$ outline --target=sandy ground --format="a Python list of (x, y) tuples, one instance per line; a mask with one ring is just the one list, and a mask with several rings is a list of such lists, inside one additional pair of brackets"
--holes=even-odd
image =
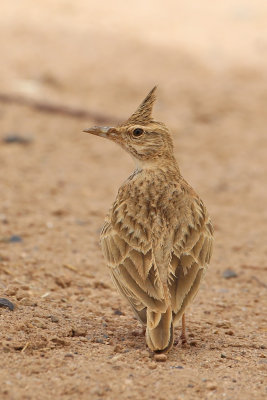
[[(128, 117), (151, 87), (157, 82), (159, 89), (155, 115), (172, 129), (177, 157), (183, 174), (205, 201), (215, 225), (216, 245), (209, 272), (196, 300), (188, 313), (189, 346), (183, 348), (179, 342), (179, 329), (176, 333), (176, 344), (165, 363), (155, 363), (145, 344), (141, 329), (127, 304), (117, 293), (110, 280), (99, 246), (99, 234), (104, 217), (120, 185), (132, 171), (133, 165), (127, 154), (113, 144), (81, 133), (82, 129), (96, 123), (96, 118), (77, 118), (39, 110), (13, 102), (0, 102), (0, 295), (16, 304), (15, 311), (0, 307), (1, 343), (0, 399), (156, 399), (163, 400), (220, 399), (266, 399), (266, 350), (267, 190), (266, 133), (267, 71), (267, 7), (265, 1), (202, 1), (202, 7), (196, 6), (194, 1), (136, 2), (130, 6), (123, 2), (60, 1), (25, 1), (2, 3), (0, 17), (0, 93), (88, 110), (101, 115), (112, 123)], [(10, 134), (28, 139), (28, 143), (10, 143)], [(237, 275), (227, 280), (223, 273), (229, 268)]]

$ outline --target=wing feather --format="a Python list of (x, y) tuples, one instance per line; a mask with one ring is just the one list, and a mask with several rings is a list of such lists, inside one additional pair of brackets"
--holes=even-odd
[(164, 300), (163, 289), (156, 270), (152, 249), (152, 245), (144, 242), (142, 246), (138, 241), (138, 236), (132, 229), (127, 226), (122, 229), (115, 229), (119, 226), (114, 227), (109, 219), (107, 219), (101, 233), (101, 243), (104, 256), (111, 271), (112, 278), (117, 288), (129, 302), (139, 319), (144, 323), (145, 320), (146, 308), (149, 308), (153, 312), (165, 312), (167, 307)]
[(113, 272), (115, 274), (116, 278), (120, 280), (121, 285), (122, 285), (131, 292), (132, 295), (139, 300), (141, 300), (145, 307), (149, 307), (153, 311), (158, 312), (156, 311), (164, 312), (166, 309), (166, 305), (163, 300), (165, 299), (159, 300), (152, 296), (147, 293), (147, 291), (143, 290), (138, 284), (132, 277), (124, 266), (120, 265), (120, 266), (114, 269)]
[[(104, 255), (111, 272), (112, 278), (116, 286), (121, 293), (129, 302), (140, 321), (145, 324), (147, 320), (147, 308), (151, 314), (155, 313), (154, 323), (158, 321), (160, 313), (165, 313), (168, 307), (166, 294), (155, 259), (159, 260), (164, 258), (159, 250), (154, 254), (150, 231), (144, 228), (142, 224), (136, 222), (133, 216), (128, 215), (123, 222), (116, 214), (116, 223), (108, 217), (101, 232), (101, 243)], [(167, 282), (172, 310), (175, 324), (180, 319), (186, 308), (193, 300), (197, 292), (207, 266), (210, 260), (212, 249), (212, 226), (203, 203), (196, 197), (190, 206), (191, 218), (188, 223), (178, 224), (174, 231), (170, 252), (171, 252), (169, 265), (167, 273)], [(161, 253), (166, 253), (166, 249), (163, 242)]]
[(213, 240), (212, 236), (213, 232), (211, 223), (205, 208), (201, 200), (198, 199), (192, 204), (191, 209), (195, 226), (189, 225), (184, 236), (175, 234), (175, 241), (173, 247), (173, 253), (170, 265), (170, 274), (169, 287), (175, 325), (183, 314), (185, 309), (193, 300), (198, 290), (201, 281), (204, 275), (205, 270), (210, 260), (212, 249)]

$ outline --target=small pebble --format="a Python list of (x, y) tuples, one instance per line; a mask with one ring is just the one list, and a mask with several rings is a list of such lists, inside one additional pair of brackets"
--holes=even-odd
[(66, 277), (61, 277), (57, 276), (59, 277), (55, 277), (55, 283), (60, 287), (64, 289), (70, 287), (72, 282), (71, 283), (71, 279)]
[(149, 364), (148, 368), (149, 366), (149, 369), (153, 370), (157, 368), (157, 363), (153, 362), (154, 363)]
[(36, 303), (34, 301), (27, 297), (23, 297), (20, 301), (20, 305), (27, 306), (35, 306)]
[(222, 275), (224, 279), (225, 277), (225, 279), (236, 278), (238, 276), (236, 272), (229, 268), (225, 270)]
[(57, 209), (53, 211), (52, 210), (52, 215), (59, 217), (64, 216), (69, 213), (65, 210), (63, 209)]
[(184, 367), (179, 365), (177, 366), (172, 366), (169, 368), (174, 369), (184, 369)]
[(140, 353), (141, 356), (144, 357), (150, 358), (149, 357), (151, 353), (147, 350), (141, 350)]
[(32, 139), (28, 137), (23, 136), (19, 134), (13, 133), (6, 135), (2, 140), (4, 143), (9, 144), (16, 144), (14, 143), (26, 145), (31, 143), (32, 141)]
[(115, 315), (120, 315), (118, 316), (125, 315), (123, 312), (118, 309), (117, 308), (114, 312)]
[(42, 319), (34, 318), (35, 319), (31, 320), (32, 325), (33, 325), (41, 329), (46, 329), (47, 327), (46, 323), (41, 320)]
[(27, 285), (22, 285), (21, 288), (23, 290), (28, 290), (31, 288)]
[(167, 356), (164, 354), (155, 354), (154, 356), (154, 360), (158, 362), (166, 362), (167, 360)]
[(74, 337), (78, 337), (80, 336), (85, 337), (87, 334), (87, 332), (85, 328), (76, 327), (71, 329), (70, 336)]
[(16, 299), (19, 301), (25, 298), (29, 298), (30, 296), (28, 292), (26, 291), (24, 291), (19, 289), (16, 294)]
[(143, 336), (144, 335), (143, 330), (139, 329), (140, 330), (136, 330), (132, 331), (132, 335), (135, 336)]
[(229, 291), (230, 290), (223, 288), (221, 288), (216, 291), (219, 293), (228, 293)]
[(59, 322), (59, 321), (58, 317), (52, 315), (50, 316), (51, 322), (55, 323)]
[(105, 283), (101, 281), (96, 281), (95, 283), (94, 281), (93, 287), (99, 289), (108, 289), (111, 287)]
[(215, 390), (217, 388), (217, 384), (213, 382), (211, 382), (207, 383), (207, 386), (206, 386), (208, 390)]
[(54, 343), (58, 345), (67, 346), (71, 345), (70, 344), (68, 341), (62, 338), (56, 337), (54, 337), (50, 340)]
[(22, 240), (21, 236), (17, 235), (13, 235), (9, 238), (9, 242), (12, 243), (17, 243), (22, 242)]
[(218, 347), (214, 344), (212, 344), (209, 346), (210, 350), (213, 350), (217, 348)]
[(116, 345), (113, 350), (115, 353), (119, 353), (123, 350), (122, 346), (118, 345)]
[(115, 355), (115, 356), (111, 358), (111, 362), (113, 363), (117, 362), (117, 361), (122, 359), (123, 355), (122, 357), (122, 354), (119, 354)]
[(231, 326), (230, 322), (225, 320), (226, 321), (218, 321), (215, 326), (218, 327), (226, 328), (230, 328)]
[(8, 224), (8, 220), (5, 214), (0, 214), (0, 222), (4, 224)]
[(221, 355), (221, 358), (227, 358), (227, 357), (223, 352)]
[(96, 343), (104, 344), (104, 340), (100, 338), (96, 338), (95, 340), (95, 344)]

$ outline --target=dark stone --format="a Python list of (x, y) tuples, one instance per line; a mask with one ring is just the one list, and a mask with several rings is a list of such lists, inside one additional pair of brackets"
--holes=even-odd
[(115, 315), (121, 315), (119, 316), (124, 315), (125, 315), (123, 312), (118, 309), (117, 308), (114, 312)]
[(65, 357), (68, 358), (72, 358), (75, 356), (71, 353), (67, 353), (63, 356)]
[(9, 238), (9, 242), (12, 243), (17, 243), (22, 242), (22, 240), (21, 236), (17, 235), (13, 235)]
[(31, 143), (32, 141), (32, 139), (31, 138), (20, 135), (20, 134), (13, 133), (5, 136), (2, 140), (4, 143), (9, 144), (19, 144), (26, 145)]
[(0, 307), (5, 307), (12, 311), (13, 311), (15, 307), (14, 304), (7, 299), (3, 298), (0, 298)]
[(59, 322), (59, 318), (55, 316), (52, 315), (50, 316), (51, 322), (55, 323)]
[(229, 268), (225, 270), (222, 275), (224, 279), (225, 277), (225, 279), (236, 278), (238, 276), (236, 272)]

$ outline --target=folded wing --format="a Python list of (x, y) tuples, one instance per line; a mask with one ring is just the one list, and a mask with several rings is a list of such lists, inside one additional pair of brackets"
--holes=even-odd
[(103, 228), (101, 235), (101, 243), (104, 255), (111, 272), (112, 279), (118, 289), (129, 302), (142, 323), (146, 324), (146, 308), (148, 308), (153, 312), (166, 312), (166, 307), (164, 297), (163, 288), (159, 278), (153, 255), (152, 246), (149, 242), (137, 237), (132, 229), (124, 225), (123, 230), (118, 226), (112, 226), (111, 222), (107, 220)]
[(173, 253), (170, 265), (169, 282), (169, 289), (171, 296), (172, 307), (174, 320), (175, 325), (184, 313), (186, 308), (193, 300), (199, 288), (199, 286), (211, 257), (213, 240), (213, 229), (209, 217), (201, 200), (197, 199), (192, 204), (191, 208), (193, 219), (193, 223), (182, 232), (179, 226), (174, 237)]

